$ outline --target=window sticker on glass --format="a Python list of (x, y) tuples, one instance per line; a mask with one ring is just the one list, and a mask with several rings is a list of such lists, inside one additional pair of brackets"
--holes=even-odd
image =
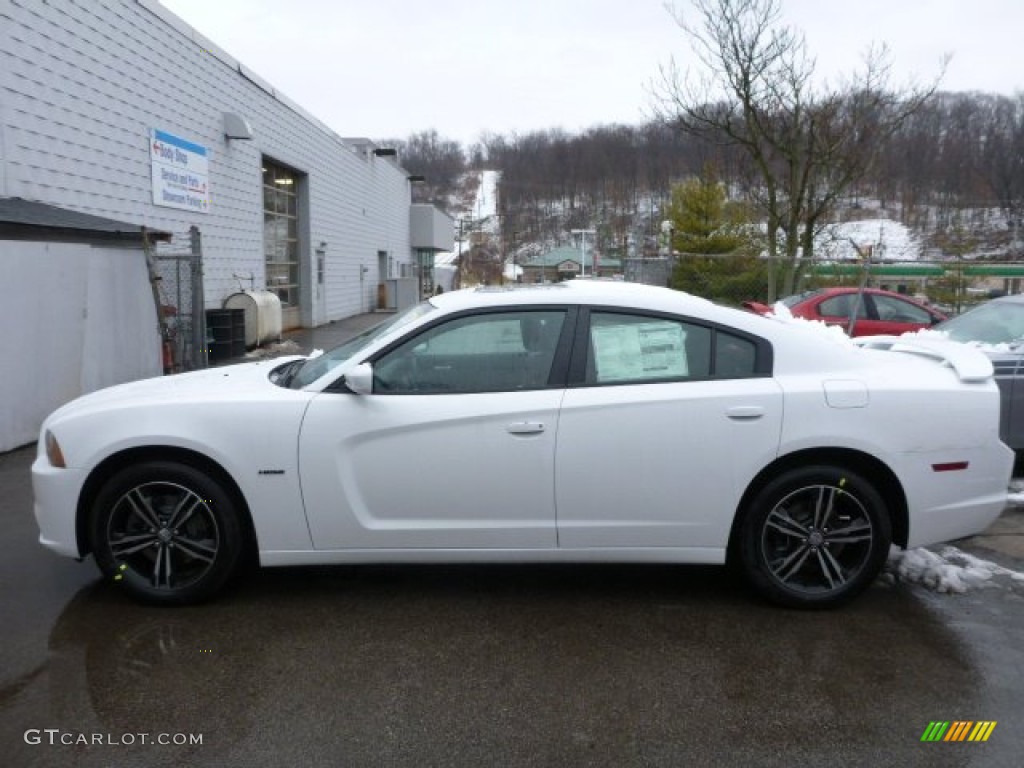
[(648, 322), (605, 326), (593, 326), (592, 331), (596, 377), (599, 383), (684, 377), (688, 375), (685, 351), (685, 332), (679, 323), (652, 321)]

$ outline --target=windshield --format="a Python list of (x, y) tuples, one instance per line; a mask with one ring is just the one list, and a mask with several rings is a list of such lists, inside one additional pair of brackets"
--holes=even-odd
[(359, 353), (379, 338), (433, 311), (435, 307), (428, 301), (424, 301), (363, 332), (320, 356), (307, 358), (289, 379), (287, 386), (293, 389), (299, 389), (308, 385), (342, 363)]
[(1024, 337), (1024, 303), (1012, 301), (993, 301), (970, 310), (963, 314), (935, 326), (936, 330), (945, 331), (951, 339), (962, 342), (971, 341), (993, 344), (1006, 344), (1019, 343)]

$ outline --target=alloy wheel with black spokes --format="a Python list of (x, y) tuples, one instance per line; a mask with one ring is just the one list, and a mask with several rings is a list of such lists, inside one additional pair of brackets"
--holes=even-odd
[(773, 601), (794, 606), (829, 606), (845, 602), (860, 592), (876, 577), (886, 558), (891, 540), (891, 525), (886, 506), (878, 491), (859, 474), (836, 467), (821, 466), (789, 471), (767, 485), (748, 508), (740, 532), (741, 559), (750, 580), (759, 591)]
[(102, 572), (137, 597), (156, 602), (194, 602), (210, 596), (223, 585), (237, 564), (241, 545), (241, 534), (232, 499), (216, 481), (191, 466), (168, 462), (148, 462), (119, 472), (103, 487), (92, 507), (90, 530), (94, 555)]

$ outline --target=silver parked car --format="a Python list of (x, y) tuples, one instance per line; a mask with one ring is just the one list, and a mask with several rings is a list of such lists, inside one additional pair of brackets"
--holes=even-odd
[(1000, 438), (1017, 453), (1018, 465), (1024, 460), (1024, 295), (1013, 295), (994, 299), (935, 326), (935, 330), (945, 332), (951, 339), (962, 342), (977, 342), (992, 361), (1001, 395)]

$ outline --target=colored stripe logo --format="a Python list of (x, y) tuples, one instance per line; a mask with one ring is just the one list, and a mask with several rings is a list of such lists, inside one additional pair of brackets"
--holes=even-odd
[(965, 741), (976, 742), (988, 741), (998, 721), (931, 721), (920, 738), (921, 742), (961, 742)]

